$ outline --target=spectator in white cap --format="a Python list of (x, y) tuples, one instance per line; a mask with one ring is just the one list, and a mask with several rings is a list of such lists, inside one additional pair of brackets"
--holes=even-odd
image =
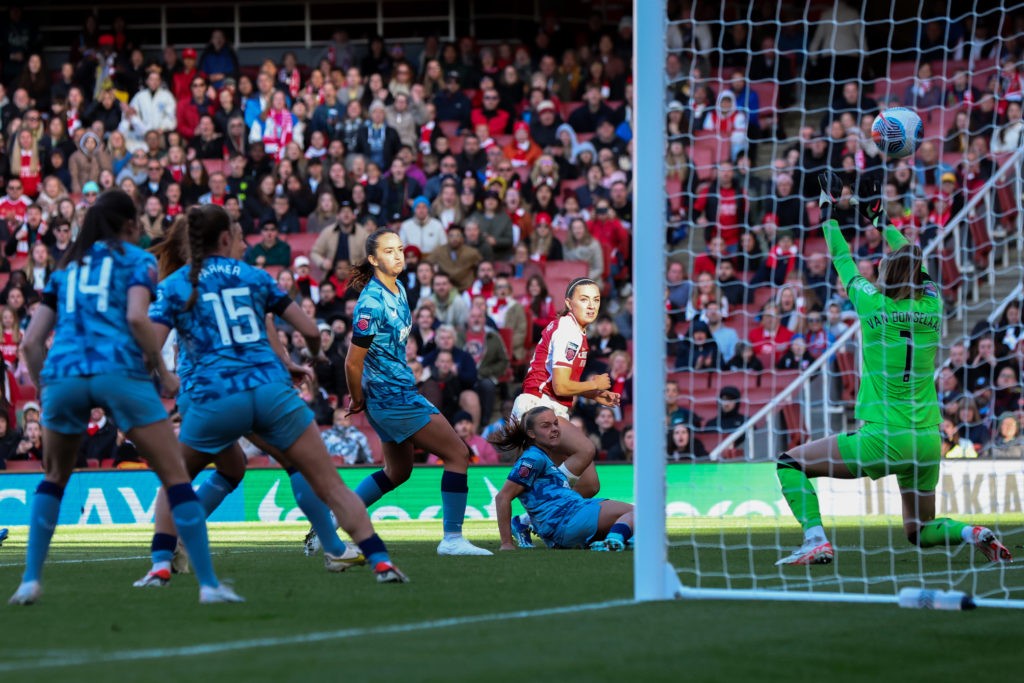
[(430, 215), (430, 204), (428, 199), (422, 195), (415, 198), (413, 202), (413, 216), (401, 223), (399, 234), (403, 244), (407, 246), (416, 246), (424, 253), (430, 253), (438, 247), (448, 243), (445, 229), (441, 222)]

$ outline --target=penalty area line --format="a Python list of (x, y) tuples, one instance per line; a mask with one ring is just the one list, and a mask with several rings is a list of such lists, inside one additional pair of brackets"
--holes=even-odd
[(107, 653), (81, 653), (81, 650), (67, 652), (60, 657), (45, 661), (24, 661), (0, 663), (0, 672), (7, 672), (63, 668), (71, 666), (139, 661), (190, 656), (213, 655), (237, 651), (289, 645), (299, 645), (371, 636), (403, 634), (435, 629), (449, 628), (500, 621), (522, 620), (531, 618), (583, 613), (638, 604), (633, 599), (621, 599), (595, 603), (482, 615), (452, 618), (374, 627), (354, 628), (298, 634), (293, 636), (268, 637), (173, 647), (115, 651)]

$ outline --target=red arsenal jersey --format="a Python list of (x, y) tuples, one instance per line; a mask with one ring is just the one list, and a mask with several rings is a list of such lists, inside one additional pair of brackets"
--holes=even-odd
[(523, 384), (523, 392), (539, 396), (546, 395), (567, 407), (572, 407), (575, 396), (562, 397), (555, 394), (551, 386), (554, 368), (561, 367), (571, 368), (570, 379), (579, 382), (587, 361), (588, 349), (587, 338), (572, 314), (568, 313), (551, 322), (543, 331), (541, 339), (536, 348), (530, 367)]

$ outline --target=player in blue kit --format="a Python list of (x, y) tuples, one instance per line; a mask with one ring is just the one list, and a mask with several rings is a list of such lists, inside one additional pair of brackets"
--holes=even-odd
[(411, 315), (404, 288), (397, 280), (405, 268), (402, 242), (397, 233), (389, 230), (377, 230), (366, 239), (366, 260), (353, 271), (349, 287), (360, 293), (353, 316), (353, 336), (346, 360), (346, 372), (351, 399), (349, 414), (366, 411), (371, 424), (383, 442), (385, 467), (360, 482), (356, 491), (367, 507), (407, 480), (411, 474), (415, 447), (437, 455), (444, 463), (441, 485), (442, 511), (444, 536), (437, 549), (439, 555), (492, 555), (490, 551), (471, 544), (462, 534), (468, 490), (467, 472), (471, 452), (454, 429), (416, 389), (414, 377), (406, 361), (406, 341), (411, 329)]
[[(324, 560), (327, 571), (338, 572), (367, 562), (360, 551), (343, 543), (337, 535), (330, 510), (313, 492), (305, 478), (290, 463), (285, 455), (253, 434), (246, 434), (247, 438), (253, 440), (286, 468), (296, 501), (313, 525), (324, 533)], [(134, 583), (134, 587), (162, 587), (170, 584), (173, 562), (176, 570), (182, 557), (176, 556), (177, 537), (165, 496), (159, 493), (155, 506), (155, 527), (151, 547), (152, 566), (145, 576)], [(246, 472), (246, 457), (236, 442), (212, 458), (217, 468), (198, 489), (197, 495), (208, 517), (240, 483)], [(189, 255), (187, 218), (181, 215), (168, 231), (166, 239), (151, 250), (157, 257), (161, 281), (187, 264)], [(177, 372), (181, 385), (178, 400), (179, 411), (183, 416), (188, 410), (194, 365), (186, 345), (180, 345), (177, 360)], [(267, 339), (292, 376), (302, 378), (312, 375), (312, 369), (292, 363), (279, 343), (272, 321), (274, 315), (268, 314), (265, 318)], [(209, 458), (204, 455), (200, 459), (186, 463), (190, 475), (194, 476), (208, 464)], [(244, 242), (240, 242), (237, 253), (231, 255), (239, 259), (244, 252)]]
[(511, 501), (517, 497), (530, 516), (533, 528), (553, 548), (589, 548), (596, 551), (620, 551), (629, 547), (633, 531), (633, 505), (624, 502), (584, 497), (571, 488), (565, 473), (556, 466), (549, 454), (558, 451), (561, 441), (561, 427), (554, 411), (545, 405), (529, 410), (520, 421), (513, 417), (493, 440), (502, 450), (522, 449), (522, 454), (516, 462), (502, 488), (495, 496), (495, 510), (503, 550), (515, 550), (518, 546), (511, 532)]
[[(175, 328), (189, 363), (187, 402), (180, 434), (188, 463), (207, 463), (234, 445), (239, 437), (253, 432), (282, 453), (303, 477), (304, 487), (292, 476), (298, 503), (329, 539), (334, 527), (329, 514), (310, 514), (305, 503), (325, 502), (360, 549), (381, 583), (400, 583), (408, 580), (391, 562), (383, 542), (374, 531), (365, 507), (356, 495), (345, 486), (329, 458), (310, 411), (291, 386), (291, 377), (268, 341), (264, 321), (268, 313), (279, 315), (305, 336), (311, 354), (318, 355), (320, 339), (316, 326), (265, 272), (254, 268), (237, 259), (244, 245), (240, 227), (231, 225), (227, 212), (215, 205), (190, 208), (188, 230), (191, 261), (161, 283), (150, 313), (162, 340)], [(336, 549), (339, 556), (346, 551), (341, 545)]]
[[(40, 575), (58, 519), (62, 495), (70, 478), (91, 409), (96, 405), (105, 408), (145, 457), (165, 487), (176, 526), (190, 554), (200, 587), (200, 603), (242, 601), (230, 587), (218, 583), (210, 557), (204, 511), (194, 493), (169, 421), (153, 382), (153, 374), (170, 394), (177, 388), (177, 379), (168, 372), (160, 354), (160, 344), (146, 313), (156, 286), (156, 259), (134, 245), (140, 234), (134, 201), (119, 189), (103, 193), (85, 215), (81, 232), (46, 286), (41, 307), (36, 312), (22, 342), (28, 367), (35, 385), (42, 388), (45, 475), (33, 498), (26, 565), (21, 584), (10, 600), (12, 604), (32, 604), (41, 596)], [(55, 329), (54, 340), (47, 355), (46, 340)]]

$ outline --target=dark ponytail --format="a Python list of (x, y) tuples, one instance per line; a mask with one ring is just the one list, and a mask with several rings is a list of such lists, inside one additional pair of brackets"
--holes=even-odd
[(192, 292), (185, 306), (186, 311), (190, 310), (198, 297), (198, 289), (199, 279), (205, 258), (215, 249), (219, 238), (222, 233), (230, 230), (230, 219), (226, 211), (217, 205), (210, 204), (189, 208), (187, 215), (187, 228), (188, 242), (191, 259), (191, 268), (189, 274), (189, 281), (192, 286)]
[(374, 275), (375, 268), (369, 260), (370, 255), (376, 256), (377, 246), (380, 238), (386, 234), (398, 234), (389, 228), (380, 228), (368, 235), (365, 242), (365, 251), (366, 255), (363, 261), (354, 267), (348, 283), (348, 289), (358, 294), (367, 285)]
[(126, 224), (137, 219), (137, 208), (130, 196), (120, 189), (110, 189), (99, 195), (95, 202), (86, 212), (78, 237), (71, 245), (61, 261), (60, 268), (64, 268), (73, 262), (80, 263), (94, 244), (103, 241), (108, 242), (112, 248), (119, 253), (123, 253), (121, 237)]
[(157, 259), (158, 265), (158, 276), (161, 281), (188, 263), (189, 257), (188, 230), (188, 221), (185, 216), (179, 214), (174, 220), (166, 232), (164, 239), (152, 246), (149, 250)]
[(534, 444), (534, 439), (529, 436), (528, 432), (533, 430), (536, 419), (543, 413), (552, 409), (546, 406), (537, 406), (526, 413), (521, 420), (514, 417), (510, 418), (508, 423), (488, 440), (501, 451), (523, 451)]

